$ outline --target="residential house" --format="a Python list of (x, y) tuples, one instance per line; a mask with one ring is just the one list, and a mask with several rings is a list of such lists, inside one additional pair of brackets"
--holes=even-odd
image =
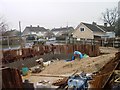
[(10, 37), (15, 36), (19, 36), (20, 35), (20, 31), (14, 29), (14, 30), (7, 31), (3, 33), (3, 36), (12, 36)]
[(49, 33), (49, 29), (45, 29), (44, 27), (40, 27), (39, 24), (37, 27), (33, 27), (32, 25), (30, 26), (25, 28), (23, 32), (23, 35), (32, 35), (43, 36), (44, 38), (44, 36), (48, 31)]
[(19, 31), (15, 29), (13, 30), (7, 31), (3, 33), (2, 38), (2, 45), (9, 45), (7, 44), (11, 45), (15, 45), (20, 44), (20, 31)]
[[(106, 22), (105, 24), (104, 22), (104, 26), (100, 25), (98, 25), (100, 28), (106, 32), (105, 37), (108, 38), (115, 38), (115, 34), (114, 29), (113, 27), (108, 27)], [(104, 38), (103, 36), (102, 38)]]
[(52, 31), (49, 31), (45, 33), (44, 36), (48, 39), (49, 39), (55, 36)]
[(75, 28), (71, 27), (66, 26), (68, 27), (55, 28), (51, 30), (54, 34), (56, 36), (61, 36), (62, 34), (69, 33), (69, 32), (75, 30), (73, 29)]
[(74, 32), (73, 30), (73, 37), (79, 39), (77, 40), (84, 39), (92, 39), (103, 38), (107, 37), (105, 38), (114, 38), (115, 37), (115, 33), (114, 33), (112, 28), (111, 27), (107, 27), (107, 25), (105, 22), (104, 26), (100, 25), (98, 25), (94, 22), (91, 24), (81, 22), (76, 28)]

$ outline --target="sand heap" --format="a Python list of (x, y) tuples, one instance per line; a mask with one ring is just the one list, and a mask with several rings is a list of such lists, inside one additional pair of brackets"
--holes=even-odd
[(51, 64), (43, 70), (40, 74), (52, 74), (57, 75), (70, 74), (77, 70), (80, 72), (83, 71), (90, 73), (97, 72), (99, 70), (107, 63), (115, 57), (115, 54), (113, 53), (109, 54), (107, 54), (96, 57), (90, 57), (79, 60), (77, 60), (77, 59), (73, 61), (67, 62), (63, 60), (57, 61)]

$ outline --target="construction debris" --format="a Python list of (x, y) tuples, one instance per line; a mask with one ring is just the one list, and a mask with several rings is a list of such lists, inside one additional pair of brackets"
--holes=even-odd
[[(69, 78), (70, 77), (64, 77), (63, 79), (59, 79), (56, 81), (52, 83), (52, 85), (59, 86), (66, 85)], [(71, 76), (75, 75), (78, 71), (77, 69)]]
[(36, 88), (50, 88), (51, 86), (50, 87), (50, 82), (45, 80), (42, 80), (38, 82), (37, 81)]
[[(115, 54), (115, 52), (108, 52), (110, 53), (100, 55), (100, 56), (95, 57), (91, 57), (83, 58), (79, 60), (77, 58), (72, 62), (65, 62), (65, 60), (56, 60), (48, 61), (44, 62), (43, 58), (40, 58), (35, 61), (37, 64), (37, 66), (28, 69), (30, 70), (29, 74), (26, 74), (26, 76), (22, 76), (23, 81), (26, 81), (22, 83), (27, 83), (28, 86), (25, 87), (28, 87), (29, 85), (28, 84), (32, 84), (32, 88), (34, 85), (34, 88), (68, 88), (68, 89), (72, 87), (73, 88), (85, 88), (83, 89), (90, 88), (106, 88), (109, 86), (111, 87), (109, 88), (118, 87), (119, 87), (120, 79), (120, 52), (119, 52)], [(18, 78), (19, 75), (20, 77), (20, 73), (17, 73), (17, 71), (13, 74), (11, 70), (7, 70), (6, 74), (4, 71), (3, 73), (5, 76), (3, 76), (4, 81), (3, 85), (4, 87), (12, 87), (14, 88), (15, 86), (11, 84), (18, 84), (19, 87), (23, 87), (20, 81), (21, 79)], [(62, 50), (64, 49), (65, 51), (66, 53), (71, 52), (73, 48), (71, 50), (72, 45), (67, 45), (69, 46), (61, 46), (60, 52), (64, 51)], [(92, 80), (88, 82), (90, 83), (86, 83), (88, 80), (88, 74), (83, 74), (85, 73), (89, 73), (93, 76)], [(11, 76), (13, 78), (12, 76), (15, 76), (13, 81), (9, 81), (13, 83), (10, 83), (4, 82), (10, 79)], [(11, 75), (7, 76), (8, 72), (12, 73)], [(73, 47), (76, 48), (82, 49), (82, 48), (75, 46)], [(66, 47), (70, 47), (69, 48), (67, 52)], [(6, 78), (4, 77), (9, 77), (9, 79), (6, 80)], [(83, 70), (85, 72), (81, 74), (80, 74)], [(90, 46), (86, 46), (87, 49)], [(84, 49), (84, 45), (80, 47), (83, 47)], [(46, 45), (46, 49), (48, 48)], [(56, 49), (58, 49), (57, 47)], [(47, 51), (46, 52), (47, 54)], [(16, 80), (17, 79), (19, 80)]]
[(33, 73), (40, 73), (43, 69), (44, 71), (44, 65), (43, 58), (39, 58), (41, 59), (37, 59), (36, 62), (37, 63), (40, 65), (30, 68), (30, 71)]
[(57, 86), (63, 86), (61, 85), (67, 84), (68, 78), (69, 77), (64, 77), (66, 78), (56, 80), (56, 81), (51, 84)]
[(43, 66), (46, 67), (50, 65), (51, 63), (51, 61), (46, 61), (48, 62), (43, 62)]
[(88, 88), (88, 81), (93, 79), (92, 78), (91, 76), (87, 76), (86, 73), (83, 72), (81, 73), (70, 77), (68, 81), (68, 88), (78, 89), (83, 90)]
[(33, 73), (39, 73), (44, 69), (39, 66), (35, 66), (35, 67), (30, 68), (30, 71)]

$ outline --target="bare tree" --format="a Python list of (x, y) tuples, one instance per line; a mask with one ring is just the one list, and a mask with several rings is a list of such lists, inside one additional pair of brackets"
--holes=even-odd
[(111, 27), (114, 27), (115, 29), (115, 25), (118, 17), (118, 13), (117, 8), (112, 8), (114, 9), (105, 9), (107, 10), (103, 13), (102, 14), (102, 20), (106, 23)]
[(4, 17), (0, 17), (0, 31), (1, 35), (8, 30), (8, 25), (4, 19), (2, 18)]

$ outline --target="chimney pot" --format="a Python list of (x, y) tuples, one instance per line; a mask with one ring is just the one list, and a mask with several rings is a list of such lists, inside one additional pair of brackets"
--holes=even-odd
[(91, 23), (94, 25), (97, 25), (96, 22)]

